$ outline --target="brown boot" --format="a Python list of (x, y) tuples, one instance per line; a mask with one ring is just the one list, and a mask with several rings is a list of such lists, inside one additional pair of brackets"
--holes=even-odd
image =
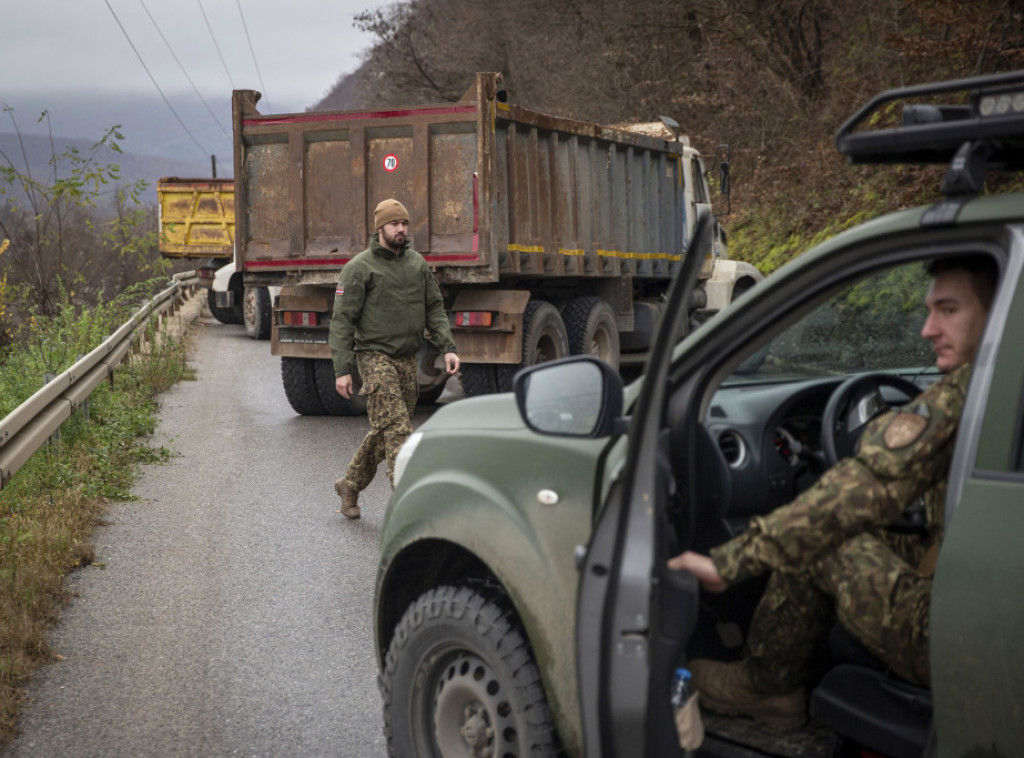
[(806, 696), (803, 689), (780, 695), (766, 695), (755, 689), (744, 661), (726, 663), (702, 659), (696, 659), (689, 662), (694, 689), (700, 694), (700, 703), (708, 709), (722, 714), (747, 716), (762, 724), (781, 730), (790, 730), (798, 728), (806, 722)]
[(335, 488), (336, 492), (341, 498), (341, 512), (347, 519), (356, 519), (360, 518), (361, 514), (358, 504), (358, 492), (347, 483), (343, 477), (335, 481)]

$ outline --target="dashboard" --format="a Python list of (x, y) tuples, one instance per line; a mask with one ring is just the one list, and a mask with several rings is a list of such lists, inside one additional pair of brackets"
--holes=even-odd
[[(847, 376), (792, 381), (734, 385), (720, 388), (713, 397), (704, 422), (710, 440), (724, 460), (728, 481), (727, 492), (720, 496), (720, 512), (731, 535), (741, 532), (751, 516), (766, 514), (791, 500), (818, 479), (828, 466), (821, 444), (822, 420), (829, 398)], [(886, 404), (891, 407), (907, 401), (904, 394), (883, 386), (882, 393)], [(936, 375), (908, 376), (923, 389)]]

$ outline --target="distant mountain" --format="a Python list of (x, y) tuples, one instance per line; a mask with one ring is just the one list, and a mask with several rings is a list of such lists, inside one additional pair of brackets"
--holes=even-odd
[[(118, 153), (105, 146), (96, 152), (95, 161), (99, 167), (114, 163), (121, 168), (122, 185), (129, 185), (142, 178), (150, 185), (140, 198), (146, 203), (156, 204), (156, 184), (158, 179), (169, 176), (188, 177), (210, 177), (212, 168), (209, 163), (127, 152)], [(0, 132), (0, 166), (7, 166), (9, 161), (20, 174), (28, 174), (36, 181), (47, 184), (53, 176), (54, 168), (49, 164), (54, 151), (58, 156), (71, 147), (76, 148), (83, 157), (91, 154), (95, 140), (55, 138), (52, 148), (49, 137), (23, 133), (20, 142), (16, 134)], [(58, 164), (57, 175), (62, 178), (68, 177), (70, 166)], [(220, 176), (231, 176), (232, 170), (228, 165), (226, 173), (218, 171)]]
[(365, 63), (354, 72), (340, 76), (328, 94), (310, 109), (315, 111), (338, 110), (352, 110), (367, 107), (371, 103), (365, 92), (365, 85), (367, 76)]
[[(212, 176), (211, 155), (216, 156), (217, 176), (232, 176), (231, 95), (229, 91), (222, 96), (205, 98), (205, 104), (193, 93), (167, 96), (173, 109), (158, 96), (118, 95), (114, 96), (72, 92), (42, 96), (34, 95), (0, 96), (0, 106), (9, 105), (14, 111), (0, 114), (0, 132), (15, 132), (12, 117), (22, 135), (58, 135), (64, 140), (82, 140), (93, 145), (110, 127), (118, 125), (125, 139), (119, 143), (123, 151), (134, 156), (150, 156), (184, 162), (199, 176)], [(306, 106), (276, 95), (272, 103), (282, 112), (302, 112)], [(38, 121), (43, 110), (49, 112), (48, 120)], [(265, 102), (260, 101), (261, 112), (265, 112)], [(156, 172), (161, 169), (153, 167), (146, 170)]]

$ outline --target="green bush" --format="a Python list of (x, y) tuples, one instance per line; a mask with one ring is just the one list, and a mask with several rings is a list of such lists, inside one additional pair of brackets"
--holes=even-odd
[[(0, 492), (0, 746), (13, 737), (22, 685), (32, 669), (51, 656), (45, 644), (45, 631), (58, 614), (62, 597), (62, 579), (70, 570), (95, 560), (89, 536), (109, 501), (131, 499), (131, 489), (140, 464), (168, 460), (169, 450), (149, 447), (144, 441), (156, 428), (157, 395), (186, 374), (185, 345), (161, 338), (150, 329), (145, 350), (131, 351), (110, 379), (97, 387), (88, 400), (88, 417), (81, 408), (64, 423), (55, 439), (35, 453)], [(73, 305), (73, 292), (63, 292), (55, 315), (46, 317), (34, 312), (16, 343), (8, 344), (0, 353), (0, 417), (5, 416), (41, 387), (45, 372), (62, 372), (130, 318), (140, 303), (167, 284), (157, 280), (134, 287), (117, 297), (84, 310)]]

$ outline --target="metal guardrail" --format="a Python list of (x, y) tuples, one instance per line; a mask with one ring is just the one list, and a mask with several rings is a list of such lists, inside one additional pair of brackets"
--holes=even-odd
[(65, 371), (54, 378), (0, 421), (0, 489), (7, 485), (13, 476), (29, 459), (87, 399), (103, 380), (109, 378), (128, 352), (136, 335), (146, 328), (152, 318), (174, 310), (183, 299), (187, 288), (198, 283), (195, 271), (173, 275), (172, 284), (144, 305), (126, 322), (96, 348)]

